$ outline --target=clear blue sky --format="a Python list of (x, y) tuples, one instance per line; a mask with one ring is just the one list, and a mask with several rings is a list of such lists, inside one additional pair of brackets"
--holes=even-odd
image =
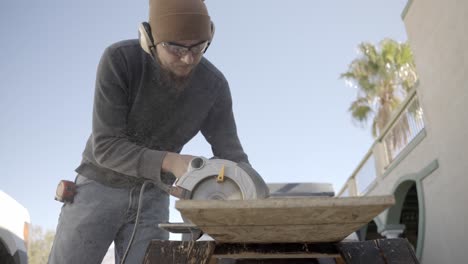
[[(406, 42), (406, 33), (400, 16), (408, 0), (385, 1), (381, 0), (325, 1), (298, 0), (288, 1), (266, 0), (239, 0), (233, 1), (205, 0), (217, 29), (214, 40), (206, 55), (225, 75), (230, 82), (239, 135), (251, 162), (267, 182), (332, 182), (337, 193), (373, 143), (369, 130), (353, 124), (347, 110), (357, 91), (346, 86), (339, 76), (357, 55), (357, 45), (363, 41), (376, 43), (387, 37)], [(53, 199), (56, 187), (60, 179), (73, 180), (87, 138), (91, 130), (91, 115), (96, 67), (103, 51), (109, 44), (123, 39), (136, 38), (139, 23), (147, 20), (148, 0), (86, 0), (74, 1), (54, 0), (32, 1), (2, 0), (0, 4), (0, 118), (0, 188), (22, 203), (30, 212), (32, 223), (47, 229), (55, 229), (61, 205)], [(198, 136), (182, 152), (189, 154), (211, 157), (210, 147)], [(180, 219), (173, 209), (171, 220)]]

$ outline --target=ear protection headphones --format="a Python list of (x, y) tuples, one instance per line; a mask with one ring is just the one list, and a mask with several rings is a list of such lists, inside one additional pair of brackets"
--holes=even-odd
[[(144, 22), (140, 24), (139, 29), (139, 41), (142, 48), (145, 52), (149, 54), (154, 58), (155, 58), (156, 54), (156, 50), (155, 52), (156, 47), (153, 36), (152, 36), (150, 24), (148, 22)], [(203, 52), (204, 54), (210, 45), (214, 35), (215, 31), (215, 27), (213, 22), (211, 22), (211, 38), (208, 42), (207, 46)]]
[(152, 36), (151, 30), (150, 26), (148, 22), (144, 22), (140, 24), (138, 32), (139, 40), (141, 46), (144, 51), (154, 57), (155, 55), (154, 51), (155, 47), (154, 40)]

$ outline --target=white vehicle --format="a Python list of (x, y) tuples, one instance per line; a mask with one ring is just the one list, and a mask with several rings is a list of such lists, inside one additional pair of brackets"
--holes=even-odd
[(18, 202), (7, 194), (0, 190), (0, 264), (27, 264), (28, 261), (27, 256), (27, 250), (29, 234), (30, 218), (28, 210)]

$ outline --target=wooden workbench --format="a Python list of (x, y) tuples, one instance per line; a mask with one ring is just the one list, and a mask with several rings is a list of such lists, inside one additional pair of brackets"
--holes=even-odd
[(247, 243), (220, 243), (213, 241), (167, 241), (153, 240), (148, 248), (144, 261), (145, 264), (251, 264), (310, 264), (325, 263), (368, 264), (419, 264), (412, 248), (406, 239), (386, 239), (358, 242), (320, 243), (275, 243), (269, 244)]
[[(360, 242), (339, 242), (355, 231), (365, 225), (395, 202), (393, 196), (378, 196), (376, 197), (348, 197), (344, 198), (332, 197), (271, 198), (260, 200), (240, 200), (232, 201), (210, 200), (180, 200), (176, 202), (176, 209), (197, 228), (215, 240), (209, 241), (152, 241), (147, 251), (145, 263), (183, 264), (188, 263), (200, 264), (205, 263), (216, 263), (213, 259), (237, 259), (235, 263), (286, 263), (284, 259), (294, 259), (294, 263), (315, 263), (310, 259), (341, 258), (348, 263), (418, 263), (415, 257), (413, 262), (383, 262), (378, 262), (377, 259), (386, 256), (397, 249), (398, 255), (415, 256), (405, 240), (384, 240)], [(372, 262), (356, 262), (356, 260), (370, 258)], [(362, 252), (366, 253), (363, 258)], [(390, 249), (387, 255), (386, 250)]]

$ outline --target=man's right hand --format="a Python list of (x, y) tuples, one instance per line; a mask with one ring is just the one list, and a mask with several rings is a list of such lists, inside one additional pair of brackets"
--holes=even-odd
[(188, 155), (184, 155), (171, 152), (167, 152), (167, 153), (162, 163), (162, 171), (165, 172), (169, 172), (173, 174), (176, 178), (179, 178), (187, 172), (190, 162), (195, 156)]

